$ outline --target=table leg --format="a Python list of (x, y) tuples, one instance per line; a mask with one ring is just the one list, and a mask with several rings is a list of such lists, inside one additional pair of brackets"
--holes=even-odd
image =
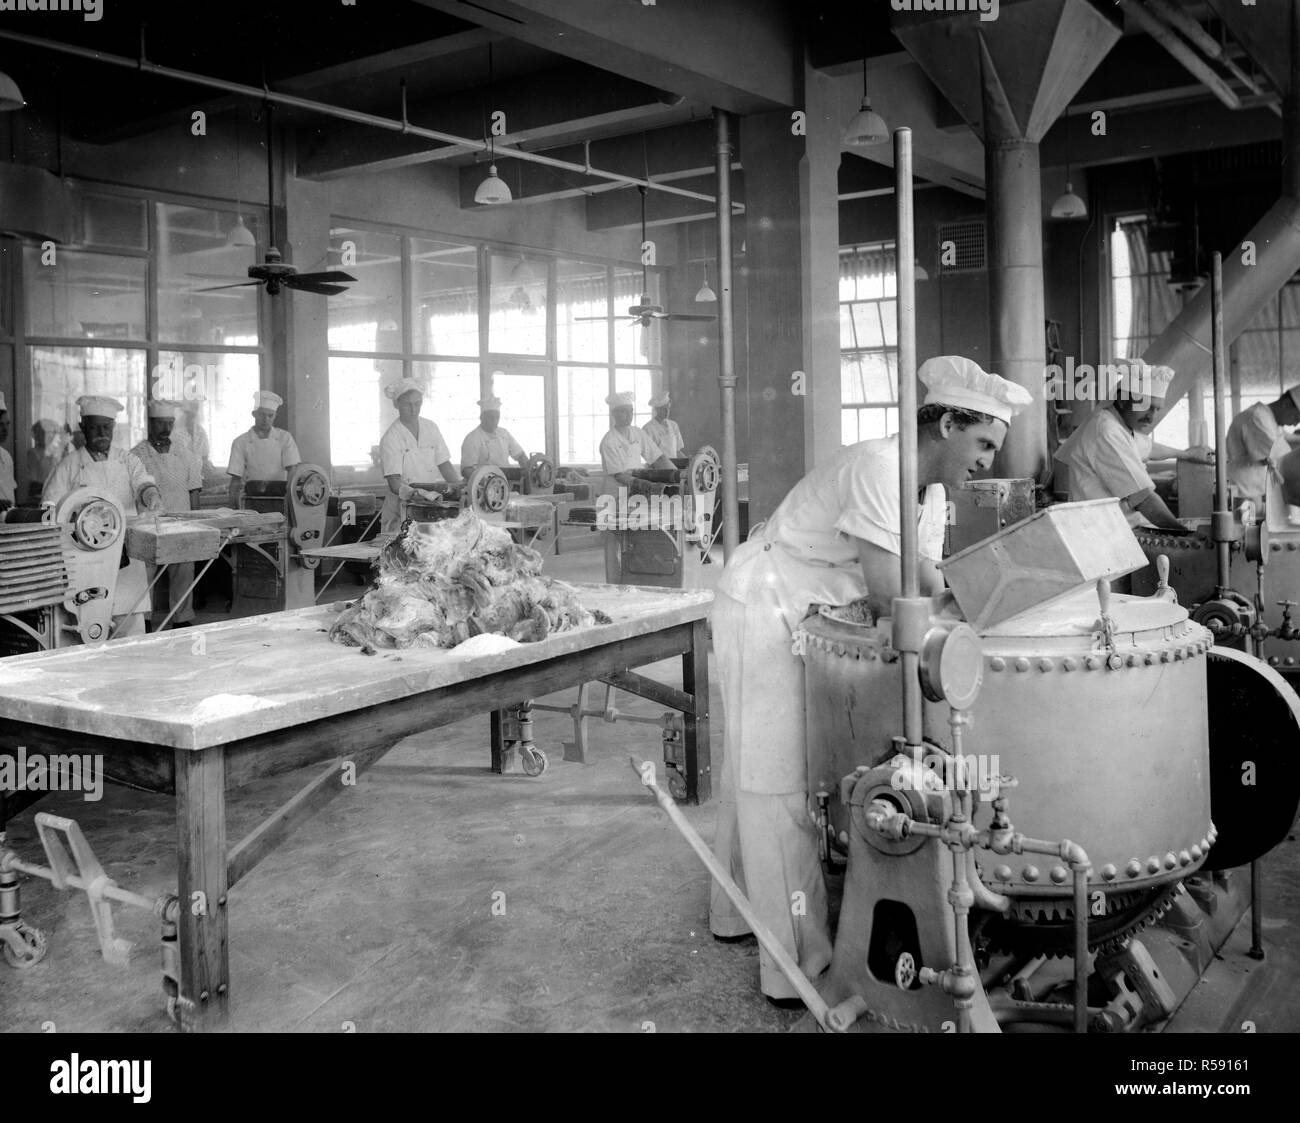
[(692, 626), (692, 642), (690, 650), (682, 655), (683, 691), (693, 697), (694, 713), (684, 714), (684, 743), (687, 791), (686, 803), (703, 804), (711, 798), (711, 758), (709, 708), (708, 625), (706, 620), (698, 620)]
[(185, 1033), (225, 1028), (229, 1015), (228, 899), (225, 808), (225, 767), (223, 747), (195, 751), (177, 750), (175, 754), (175, 783), (178, 849), (178, 880), (180, 904), (180, 998), (178, 1005), (181, 1028)]
[(513, 755), (513, 749), (507, 750), (505, 743), (504, 733), (507, 716), (506, 712), (502, 710), (492, 710), (490, 716), (491, 772), (497, 774), (502, 774), (510, 770), (511, 759)]

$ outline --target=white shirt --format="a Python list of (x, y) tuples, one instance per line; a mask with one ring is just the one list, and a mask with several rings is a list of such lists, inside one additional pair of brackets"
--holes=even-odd
[[(776, 566), (777, 590), (787, 622), (793, 629), (812, 603), (843, 604), (866, 595), (867, 590), (854, 538), (862, 539), (896, 555), (901, 555), (901, 507), (899, 494), (898, 437), (864, 441), (842, 449), (796, 484), (762, 528), (749, 539), (765, 546), (767, 567), (727, 564), (719, 583), (719, 591), (744, 602), (753, 582)], [(935, 562), (941, 559), (946, 521), (946, 493), (941, 484), (930, 484), (916, 507), (920, 555)]]
[(293, 437), (286, 431), (273, 427), (267, 438), (260, 438), (252, 428), (236, 438), (232, 443), (227, 469), (228, 475), (253, 480), (287, 480), (287, 469), (301, 463), (301, 456)]
[(1258, 403), (1240, 413), (1230, 424), (1225, 440), (1228, 477), (1242, 496), (1258, 503), (1264, 500), (1269, 477), (1270, 464), (1275, 469), (1283, 456), (1290, 452), (1290, 446), (1268, 404)]
[(671, 459), (682, 457), (684, 448), (684, 439), (676, 421), (670, 418), (662, 422), (655, 419), (648, 421), (644, 427), (643, 432)]
[[(104, 461), (96, 461), (85, 448), (74, 449), (58, 463), (43, 486), (42, 501), (57, 504), (77, 488), (91, 487), (101, 490), (121, 504), (125, 513), (130, 514), (142, 509), (141, 493), (147, 485), (154, 485), (155, 481), (136, 456), (114, 447)], [(149, 610), (148, 599), (142, 599), (147, 583), (144, 562), (133, 560), (119, 571), (113, 597), (112, 613), (115, 617), (130, 613), (140, 614)]]
[(491, 434), (487, 433), (480, 426), (468, 434), (462, 444), (460, 464), (462, 468), (491, 464), (500, 467), (509, 467), (514, 459), (525, 456), (524, 450), (507, 430), (499, 427)]
[(210, 444), (208, 436), (202, 425), (196, 422), (196, 429), (192, 435), (186, 430), (182, 421), (177, 419), (172, 434), (173, 451), (191, 453), (197, 459), (201, 472), (205, 464), (210, 463)]
[(202, 476), (198, 461), (191, 453), (178, 450), (174, 442), (167, 453), (159, 453), (146, 439), (135, 446), (132, 451), (156, 482), (162, 497), (164, 509), (167, 513), (184, 512), (191, 510), (190, 491), (202, 489)]
[(599, 448), (605, 480), (604, 494), (617, 495), (619, 484), (612, 478), (615, 474), (634, 470), (654, 463), (663, 453), (659, 446), (651, 439), (645, 431), (635, 426), (630, 426), (626, 437), (616, 428), (611, 428), (601, 440)]
[(14, 473), (14, 464), (12, 458), (6, 449), (0, 448), (0, 500), (6, 501), (12, 505), (16, 500), (16, 481)]
[[(383, 476), (399, 476), (408, 484), (435, 482), (442, 478), (438, 465), (450, 461), (450, 453), (436, 424), (420, 416), (418, 420), (418, 437), (409, 430), (400, 418), (392, 423), (382, 436), (380, 444), (380, 463)], [(387, 533), (399, 531), (404, 515), (403, 504), (390, 489), (385, 495), (381, 521), (381, 532)]]
[[(1096, 409), (1090, 418), (1060, 446), (1055, 457), (1069, 467), (1071, 498), (1077, 500), (1136, 497), (1138, 503), (1155, 490), (1145, 464), (1153, 443), (1151, 436), (1130, 432), (1113, 408)], [(1150, 525), (1137, 510), (1126, 510), (1130, 526)]]

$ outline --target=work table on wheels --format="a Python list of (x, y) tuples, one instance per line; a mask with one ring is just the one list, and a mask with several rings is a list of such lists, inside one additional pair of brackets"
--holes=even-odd
[[(576, 584), (580, 602), (609, 616), (612, 622), (552, 635), (544, 640), (482, 655), (427, 647), (373, 653), (329, 641), (326, 632), (337, 617), (336, 606), (316, 606), (139, 637), (0, 659), (0, 754), (99, 754), (105, 780), (175, 797), (177, 894), (153, 906), (162, 923), (163, 972), (170, 1008), (183, 1030), (225, 1029), (230, 1017), (229, 889), (304, 822), (404, 737), (486, 713), (491, 773), (509, 772), (518, 759), (545, 799), (546, 754), (531, 741), (533, 698), (600, 680), (680, 712), (680, 740), (673, 740), (672, 768), (687, 802), (710, 799), (708, 628), (709, 591)], [(310, 781), (244, 838), (227, 843), (226, 793), (256, 780), (316, 764)], [(680, 656), (681, 689), (636, 673), (633, 669)], [(0, 839), (7, 819), (40, 798), (39, 791), (0, 792)], [(22, 932), (19, 886), (13, 885), (0, 924)], [(78, 885), (102, 887), (98, 862), (89, 861)], [(72, 820), (37, 818), (42, 832), (76, 828)], [(27, 927), (24, 939), (31, 948), (47, 947), (41, 934)], [(585, 744), (576, 744), (565, 759), (585, 761)], [(178, 939), (166, 935), (168, 923), (178, 927)]]
[(713, 595), (707, 591), (654, 590), (630, 586), (576, 585), (579, 599), (587, 609), (605, 611), (613, 623), (554, 634), (541, 641), (486, 655), (464, 657), (454, 649), (418, 647), (364, 654), (357, 648), (328, 641), (326, 633), (338, 616), (335, 606), (319, 606), (240, 619), (115, 642), (99, 647), (76, 647), (0, 660), (0, 717), (58, 729), (181, 749), (203, 749), (537, 663), (706, 617)]

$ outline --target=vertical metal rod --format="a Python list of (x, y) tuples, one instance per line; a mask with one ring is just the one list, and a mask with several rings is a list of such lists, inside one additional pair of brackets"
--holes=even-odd
[[(911, 129), (901, 128), (894, 131), (895, 194), (897, 213), (897, 330), (899, 393), (900, 557), (901, 570), (900, 591), (902, 601), (915, 601), (919, 593), (918, 557), (919, 547), (916, 511), (918, 488), (918, 458), (916, 354), (915, 259)], [(900, 646), (900, 665), (903, 678), (903, 720), (905, 741), (910, 745), (920, 745), (923, 735), (923, 700), (919, 677), (919, 651), (907, 649), (910, 645)]]
[(1088, 1025), (1087, 992), (1087, 868), (1076, 868), (1074, 872), (1073, 887), (1075, 921), (1074, 946), (1074, 1032), (1086, 1034)]
[(718, 303), (720, 347), (720, 367), (719, 378), (721, 399), (723, 544), (724, 562), (731, 557), (739, 544), (739, 519), (735, 392), (736, 386), (734, 347), (731, 175), (731, 115), (726, 111), (714, 108), (715, 137), (716, 211), (718, 234), (718, 253), (717, 270), (719, 281)]
[(1217, 582), (1220, 594), (1229, 587), (1231, 544), (1224, 523), (1228, 514), (1226, 432), (1224, 405), (1226, 361), (1225, 353), (1223, 305), (1222, 255), (1217, 251), (1213, 254), (1211, 285), (1212, 317), (1212, 390), (1214, 402), (1214, 425), (1216, 489), (1215, 496), (1215, 535), (1218, 570)]
[(1252, 959), (1261, 960), (1266, 957), (1262, 943), (1262, 871), (1260, 860), (1256, 859), (1250, 863), (1251, 893), (1251, 946), (1247, 953)]
[(915, 287), (911, 132), (907, 127), (894, 131), (895, 192), (897, 216), (897, 323), (900, 441), (899, 452), (900, 490), (901, 596), (912, 599), (918, 595), (918, 530), (916, 518), (907, 516), (916, 502), (918, 487), (917, 449), (918, 445), (917, 423)]

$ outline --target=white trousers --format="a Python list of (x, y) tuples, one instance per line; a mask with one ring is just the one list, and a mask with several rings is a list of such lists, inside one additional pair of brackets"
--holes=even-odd
[[(803, 663), (791, 650), (792, 636), (774, 589), (752, 590), (747, 604), (717, 592), (712, 615), (715, 663), (723, 700), (724, 744), (715, 854), (753, 904), (755, 911), (808, 976), (814, 980), (831, 962), (825, 883), (818, 852), (818, 840), (807, 802)], [(743, 935), (751, 929), (715, 883), (710, 904), (710, 931), (719, 936)], [(760, 953), (760, 983), (763, 993), (774, 998), (796, 997), (795, 990), (764, 949)]]

